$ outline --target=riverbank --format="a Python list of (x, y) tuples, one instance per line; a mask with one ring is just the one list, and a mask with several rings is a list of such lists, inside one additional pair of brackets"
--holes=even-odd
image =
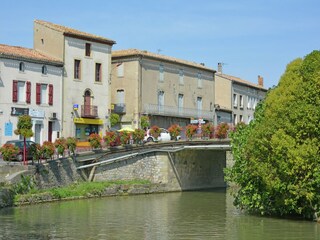
[(142, 180), (137, 180), (135, 181), (123, 181), (101, 182), (87, 182), (75, 183), (65, 187), (40, 190), (30, 188), (28, 192), (22, 193), (14, 193), (20, 190), (16, 188), (23, 188), (24, 187), (15, 185), (4, 187), (0, 190), (0, 208), (35, 204), (51, 202), (91, 198), (118, 196), (133, 195), (143, 194), (160, 193), (169, 192), (165, 184), (155, 184)]

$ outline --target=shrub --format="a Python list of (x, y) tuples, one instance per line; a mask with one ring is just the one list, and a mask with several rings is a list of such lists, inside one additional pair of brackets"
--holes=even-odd
[(72, 137), (68, 137), (66, 140), (67, 147), (69, 151), (73, 154), (75, 153), (77, 140), (75, 139), (77, 138)]
[(4, 144), (0, 149), (0, 151), (2, 155), (4, 161), (10, 161), (19, 153), (19, 149), (18, 147), (13, 145), (14, 144)]
[(60, 155), (64, 156), (64, 152), (67, 148), (67, 143), (66, 139), (62, 137), (63, 138), (60, 138), (56, 139), (54, 145), (57, 150), (58, 154), (59, 155)]
[(117, 136), (116, 132), (112, 131), (106, 132), (106, 135), (104, 136), (104, 140), (107, 146), (114, 146), (117, 138)]
[(144, 139), (145, 131), (142, 129), (134, 129), (136, 130), (132, 133), (133, 139), (134, 140), (136, 144), (138, 144), (142, 143), (143, 139)]
[(227, 123), (220, 123), (217, 127), (215, 133), (216, 138), (220, 139), (224, 139), (227, 138), (228, 134), (229, 126)]
[(177, 140), (177, 138), (180, 134), (181, 132), (181, 128), (178, 124), (175, 124), (171, 125), (168, 129), (168, 130), (172, 139)]
[(47, 159), (52, 159), (52, 158), (54, 154), (55, 148), (53, 143), (48, 141), (44, 141), (42, 145), (42, 149), (43, 157)]
[(36, 143), (34, 144), (32, 144), (29, 149), (29, 150), (31, 153), (33, 157), (33, 160), (37, 160), (39, 161), (43, 153), (43, 150), (41, 146), (39, 145), (41, 144)]
[(150, 125), (149, 117), (147, 116), (141, 116), (140, 120), (141, 128), (143, 129), (147, 129)]
[(120, 122), (120, 116), (118, 114), (114, 113), (113, 112), (110, 116), (110, 125), (113, 126), (114, 126)]
[(193, 137), (196, 133), (198, 127), (195, 125), (190, 124), (186, 126), (186, 135), (188, 139), (188, 140), (192, 140)]
[(214, 125), (211, 123), (207, 123), (203, 125), (201, 125), (201, 127), (202, 137), (206, 138), (210, 138), (212, 135), (214, 131)]
[(88, 139), (89, 142), (91, 147), (94, 149), (101, 148), (101, 141), (102, 139), (100, 135), (96, 133), (92, 133), (92, 135), (91, 133)]
[(156, 139), (154, 140), (157, 140), (161, 133), (161, 129), (157, 126), (155, 125), (153, 126), (152, 126), (149, 132), (151, 136), (152, 136)]
[(127, 131), (122, 131), (124, 132), (120, 132), (120, 140), (122, 145), (128, 144), (131, 137), (131, 133)]

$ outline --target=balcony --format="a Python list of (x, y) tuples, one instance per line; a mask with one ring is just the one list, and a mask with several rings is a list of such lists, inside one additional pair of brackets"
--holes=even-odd
[(209, 120), (212, 120), (214, 116), (214, 112), (210, 111), (201, 110), (189, 108), (181, 108), (170, 106), (162, 106), (155, 104), (145, 104), (143, 109), (145, 114), (161, 115), (168, 116), (186, 118), (201, 118)]
[(85, 105), (81, 105), (81, 117), (84, 118), (97, 118), (98, 116), (98, 106), (92, 106), (94, 105), (89, 106)]
[(119, 104), (112, 104), (112, 112), (118, 114), (125, 114), (126, 112), (126, 104), (122, 103), (117, 103)]

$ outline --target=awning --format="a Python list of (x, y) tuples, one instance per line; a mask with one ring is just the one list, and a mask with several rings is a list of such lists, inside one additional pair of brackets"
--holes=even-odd
[(74, 118), (74, 123), (81, 124), (90, 124), (99, 125), (103, 125), (103, 121), (102, 119), (98, 119), (82, 118)]

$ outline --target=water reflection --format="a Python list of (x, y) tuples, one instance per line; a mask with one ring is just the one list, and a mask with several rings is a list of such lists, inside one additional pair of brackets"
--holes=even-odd
[(311, 222), (263, 218), (242, 214), (233, 207), (231, 197), (222, 190), (210, 191), (175, 193), (103, 198), (45, 204), (0, 210), (0, 239), (124, 239), (249, 239), (320, 239), (320, 231), (319, 224)]

